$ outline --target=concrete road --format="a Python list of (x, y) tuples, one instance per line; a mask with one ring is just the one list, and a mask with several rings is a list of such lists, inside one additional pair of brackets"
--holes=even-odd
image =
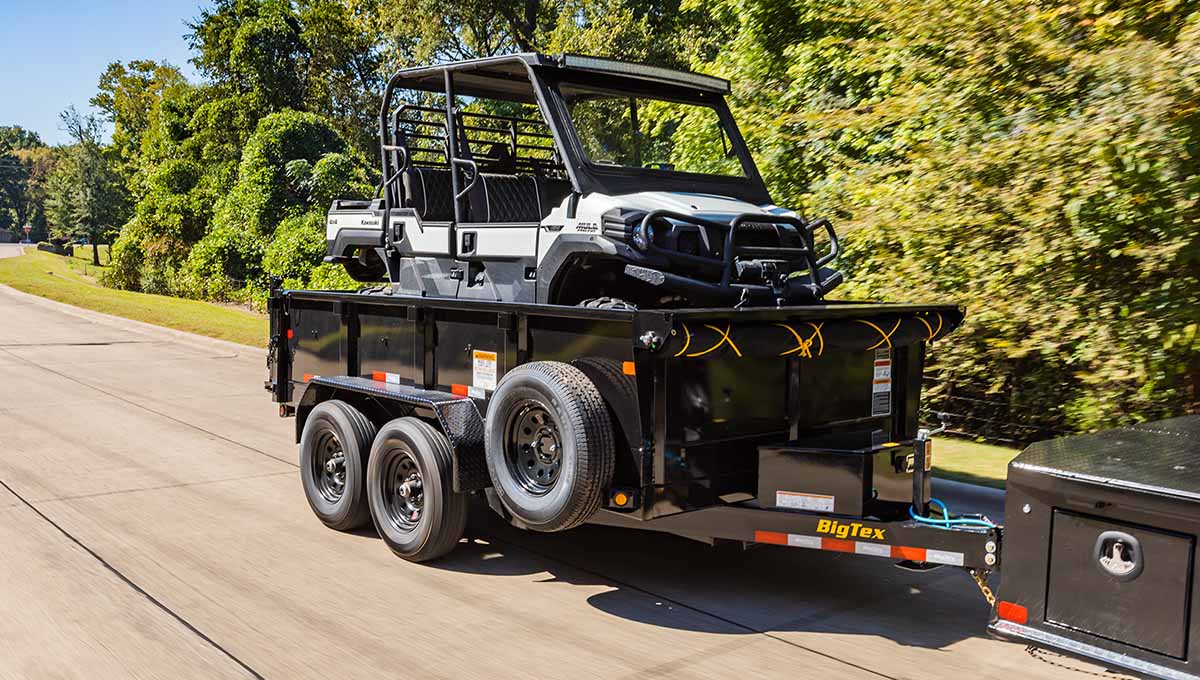
[(435, 565), (413, 565), (394, 558), (372, 531), (336, 534), (312, 517), (301, 492), (291, 420), (281, 420), (261, 385), (266, 372), (262, 351), (120, 320), (0, 289), (0, 678), (548, 678), (1004, 678), (1082, 678), (1075, 672), (1033, 657), (1021, 646), (992, 640), (982, 634), (988, 610), (970, 578), (949, 568), (921, 575), (900, 571), (885, 561), (772, 547), (732, 556), (680, 538), (590, 526), (560, 535), (532, 535), (500, 525), (483, 513), (472, 519), (472, 539)]

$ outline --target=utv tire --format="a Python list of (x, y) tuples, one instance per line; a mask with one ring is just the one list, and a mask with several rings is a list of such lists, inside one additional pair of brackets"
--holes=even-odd
[(433, 560), (450, 552), (463, 536), (468, 510), (467, 495), (453, 491), (451, 445), (446, 436), (428, 423), (413, 417), (402, 417), (389, 422), (380, 429), (371, 448), (366, 485), (371, 517), (380, 536), (397, 556), (412, 562)]
[(608, 297), (599, 297), (597, 298), (590, 298), (579, 302), (577, 306), (600, 309), (626, 310), (633, 311), (637, 311), (637, 306), (620, 298)]
[(327, 526), (336, 530), (347, 531), (364, 525), (369, 519), (365, 482), (369, 451), (376, 432), (375, 426), (359, 411), (345, 402), (337, 400), (330, 400), (315, 406), (305, 423), (300, 442), (300, 463), (302, 482), (306, 498), (314, 513)]
[(614, 431), (608, 409), (599, 391), (581, 370), (568, 364), (556, 362), (530, 362), (508, 372), (500, 382), (490, 401), (485, 436), (487, 463), (494, 490), (505, 508), (526, 528), (547, 532), (566, 530), (585, 522), (600, 506), (611, 482), (615, 463)]
[(377, 283), (388, 279), (386, 264), (373, 252), (366, 252), (341, 261), (347, 274), (356, 281), (363, 283)]

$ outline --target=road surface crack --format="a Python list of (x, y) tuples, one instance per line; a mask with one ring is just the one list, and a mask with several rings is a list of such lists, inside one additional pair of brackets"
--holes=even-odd
[(180, 614), (155, 597), (82, 541), (52, 519), (1, 479), (0, 485), (40, 518), (93, 558), (102, 566), (133, 590), (142, 596), (153, 605), (171, 617), (200, 639), (225, 656), (257, 680), (265, 680), (261, 674), (219, 643), (200, 630)]

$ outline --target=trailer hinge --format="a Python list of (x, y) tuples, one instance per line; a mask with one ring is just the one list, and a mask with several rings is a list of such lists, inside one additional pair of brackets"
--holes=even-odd
[(996, 603), (996, 599), (994, 594), (987, 582), (987, 578), (990, 572), (986, 570), (967, 569), (980, 590), (985, 599), (990, 607), (994, 607)]

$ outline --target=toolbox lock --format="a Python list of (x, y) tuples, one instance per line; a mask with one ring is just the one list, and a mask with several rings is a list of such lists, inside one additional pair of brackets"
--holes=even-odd
[(1121, 582), (1131, 581), (1137, 578), (1143, 570), (1144, 562), (1140, 544), (1137, 539), (1128, 533), (1116, 531), (1105, 531), (1098, 536), (1094, 552), (1098, 568), (1107, 575)]

